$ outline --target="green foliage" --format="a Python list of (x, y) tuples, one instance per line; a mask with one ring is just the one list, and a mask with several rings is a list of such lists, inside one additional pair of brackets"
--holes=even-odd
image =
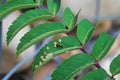
[(8, 2), (1, 6), (0, 7), (0, 20), (7, 15), (12, 12), (20, 9), (31, 8), (37, 6), (34, 2), (33, 0), (12, 0)]
[(116, 36), (114, 39), (110, 37), (107, 33), (103, 32), (102, 32), (99, 37), (94, 46), (92, 52), (92, 54), (96, 60), (100, 60), (107, 54), (110, 49), (116, 38)]
[[(42, 20), (46, 20), (46, 23), (40, 24), (36, 26), (33, 28), (28, 32), (20, 39), (20, 43), (18, 44), (17, 49), (16, 55), (18, 56), (25, 50), (34, 44), (35, 44), (40, 41), (41, 41), (50, 36), (61, 33), (64, 33), (68, 35), (54, 40), (45, 45), (39, 52), (35, 59), (32, 66), (34, 72), (49, 61), (54, 58), (54, 56), (63, 54), (66, 52), (77, 49), (79, 49), (84, 53), (81, 53), (74, 55), (68, 59), (62, 62), (55, 70), (52, 75), (52, 80), (70, 80), (72, 79), (78, 74), (90, 66), (94, 66), (99, 69), (90, 72), (81, 78), (80, 80), (115, 80), (114, 77), (115, 75), (120, 74), (120, 67), (119, 69), (120, 63), (120, 54), (112, 61), (110, 66), (110, 70), (112, 74), (110, 76), (103, 68), (102, 70), (99, 64), (99, 60), (103, 59), (110, 49), (116, 38), (117, 37), (114, 38), (110, 37), (107, 33), (103, 32), (101, 33), (94, 46), (92, 50), (92, 54), (87, 53), (86, 49), (85, 51), (84, 49), (84, 45), (89, 42), (90, 39), (96, 27), (88, 20), (87, 19), (83, 19), (78, 25), (76, 24), (78, 16), (80, 11), (75, 15), (74, 14), (70, 9), (71, 8), (66, 8), (62, 15), (62, 18), (59, 18), (57, 15), (59, 11), (61, 3), (61, 0), (47, 0), (47, 4), (48, 8), (47, 10), (43, 9), (40, 9), (40, 4), (41, 6), (44, 0), (9, 0), (9, 1), (4, 4), (5, 5), (0, 6), (0, 19), (4, 18), (7, 15), (17, 10), (34, 7), (35, 9), (28, 11), (27, 12), (20, 15), (12, 24), (9, 28), (8, 32), (7, 33), (7, 43), (8, 45), (18, 32), (26, 26), (38, 21)], [(76, 37), (74, 36), (70, 36), (72, 30), (77, 27)], [(63, 19), (59, 22), (56, 22), (55, 18)], [(60, 22), (64, 21), (63, 22), (63, 23)], [(49, 10), (50, 12), (47, 11)]]
[(44, 0), (35, 0), (38, 5), (41, 5), (42, 4)]
[(78, 24), (77, 33), (77, 37), (82, 44), (83, 44), (87, 43), (90, 39), (95, 28), (93, 25), (94, 24), (90, 24), (92, 23), (86, 19), (84, 19)]
[(33, 64), (33, 73), (35, 71), (47, 62), (52, 59), (54, 55), (59, 55), (64, 53), (65, 52), (66, 52), (77, 49), (81, 48), (79, 41), (73, 36), (66, 36), (61, 38), (60, 38), (53, 41), (44, 46), (40, 51), (36, 57), (36, 58)]
[(120, 54), (115, 58), (114, 59), (111, 63), (110, 68), (110, 72), (113, 74), (111, 75), (116, 75), (120, 73)]
[(49, 23), (46, 23), (39, 25), (35, 27), (23, 36), (20, 41), (21, 41), (18, 45), (17, 50), (17, 54), (16, 52), (17, 56), (22, 52), (34, 44), (46, 38), (47, 37), (48, 37), (55, 34), (67, 32), (67, 29), (65, 29), (64, 25), (58, 22), (51, 22), (53, 23), (47, 22)]
[(76, 73), (77, 74), (88, 67), (94, 64), (95, 63), (93, 58), (89, 55), (85, 53), (80, 53), (78, 54), (77, 54), (73, 56), (69, 59), (60, 64), (53, 73), (52, 76), (52, 80), (71, 80), (74, 76), (75, 78)]
[(72, 30), (74, 27), (77, 21), (77, 20), (79, 13), (79, 11), (75, 17), (74, 13), (69, 9), (71, 8), (66, 8), (63, 13), (62, 18), (66, 25), (69, 30)]
[(109, 75), (107, 74), (105, 70), (101, 69), (96, 69), (98, 70), (95, 70), (91, 72), (90, 72), (86, 75), (79, 79), (82, 80), (111, 80)]
[(32, 10), (28, 11), (25, 13), (19, 16), (12, 24), (9, 29), (7, 33), (7, 44), (11, 43), (10, 42), (18, 32), (26, 26), (40, 20), (43, 20), (52, 18), (52, 16), (50, 14), (47, 10), (39, 9), (34, 9), (36, 10)]
[(55, 16), (56, 16), (59, 11), (61, 3), (61, 0), (47, 0), (47, 3), (49, 11)]

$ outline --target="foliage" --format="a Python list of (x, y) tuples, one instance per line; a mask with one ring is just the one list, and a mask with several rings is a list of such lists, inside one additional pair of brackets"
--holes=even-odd
[[(38, 25), (33, 28), (28, 32), (20, 39), (20, 43), (18, 44), (17, 49), (16, 55), (18, 56), (25, 50), (38, 42), (43, 40), (50, 36), (57, 34), (64, 33), (68, 35), (54, 40), (45, 45), (38, 53), (38, 54), (35, 59), (32, 66), (34, 72), (49, 61), (54, 58), (54, 56), (63, 54), (68, 51), (73, 51), (71, 50), (79, 49), (84, 52), (82, 52), (77, 54), (62, 62), (55, 70), (52, 74), (51, 76), (52, 80), (70, 80), (74, 78), (74, 77), (85, 69), (91, 66), (96, 66), (97, 69), (92, 71), (80, 78), (80, 80), (115, 80), (114, 76), (120, 73), (120, 67), (119, 69), (120, 63), (120, 55), (119, 55), (111, 62), (110, 69), (111, 75), (110, 75), (99, 65), (99, 61), (104, 58), (112, 46), (116, 38), (117, 37), (114, 38), (110, 37), (107, 33), (103, 32), (101, 33), (94, 46), (91, 54), (86, 52), (87, 51), (83, 51), (84, 47), (89, 41), (96, 27), (88, 20), (86, 19), (79, 21), (78, 25), (76, 24), (78, 16), (80, 11), (75, 15), (70, 9), (71, 8), (66, 8), (60, 18), (63, 21), (57, 22), (55, 21), (49, 22), (50, 20), (48, 19), (52, 19), (58, 17), (57, 15), (59, 11), (61, 3), (61, 0), (47, 0), (47, 5), (48, 9), (40, 9), (40, 5), (43, 5), (44, 0), (9, 0), (9, 1), (4, 4), (5, 5), (0, 6), (0, 19), (2, 19), (7, 15), (17, 10), (34, 7), (32, 8), (36, 8), (20, 15), (12, 24), (9, 28), (8, 32), (7, 33), (7, 44), (9, 44), (18, 32), (26, 26), (38, 21), (42, 20), (46, 20), (49, 21)], [(76, 36), (71, 36), (70, 34), (72, 30), (76, 28), (77, 26)]]
[(120, 72), (120, 66), (119, 68), (120, 64), (120, 61), (119, 63), (120, 59), (120, 53), (116, 58), (115, 57), (111, 63), (110, 68), (110, 72), (111, 72), (113, 76), (119, 74)]
[(53, 72), (52, 76), (52, 80), (71, 80), (74, 76), (75, 78), (76, 73), (77, 74), (88, 67), (94, 64), (95, 64), (95, 62), (93, 58), (94, 57), (92, 57), (88, 54), (84, 53), (81, 53), (77, 54), (73, 56), (69, 59), (65, 61), (57, 67), (57, 69)]
[[(59, 55), (64, 53), (65, 52), (77, 49), (81, 48), (81, 46), (79, 42), (76, 38), (77, 37), (71, 36), (67, 36), (54, 40), (48, 44), (44, 46), (38, 54), (35, 61), (34, 60), (33, 67), (33, 73), (35, 71), (44, 64), (53, 58), (54, 55)], [(50, 56), (52, 57), (47, 57)], [(74, 44), (71, 44), (72, 43)]]
[(39, 20), (43, 20), (52, 18), (52, 14), (51, 16), (50, 13), (46, 10), (38, 9), (34, 9), (36, 10), (32, 10), (25, 12), (27, 13), (24, 13), (17, 18), (12, 24), (9, 28), (7, 35), (7, 44), (11, 43), (10, 42), (18, 32), (26, 26), (33, 23), (34, 22), (35, 22)]
[[(85, 19), (81, 21), (78, 25), (77, 32), (77, 36), (79, 40), (81, 43), (82, 45), (83, 43), (83, 45), (89, 41), (95, 28), (90, 22), (91, 21), (89, 21)], [(83, 27), (84, 27), (84, 28), (83, 29)]]
[[(87, 74), (88, 75), (83, 76), (80, 80), (111, 80), (109, 76), (104, 69), (98, 69), (93, 71), (92, 71)], [(113, 78), (112, 80), (114, 80)], [(97, 75), (97, 73), (98, 73), (98, 74)], [(99, 74), (101, 75), (98, 75)]]

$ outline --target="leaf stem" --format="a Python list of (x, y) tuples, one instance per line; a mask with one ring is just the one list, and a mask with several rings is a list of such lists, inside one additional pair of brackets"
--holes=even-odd
[(98, 62), (97, 58), (96, 60), (95, 57), (92, 55), (91, 55), (94, 59), (96, 64), (94, 64), (95, 67), (99, 69), (100, 68), (102, 68)]
[(113, 73), (110, 77), (113, 79), (114, 77)]
[(38, 5), (37, 8), (40, 9), (40, 5)]
[(81, 51), (85, 53), (89, 53), (85, 50), (84, 46), (83, 48), (80, 48)]
[(98, 62), (94, 65), (98, 68), (102, 68), (99, 64)]

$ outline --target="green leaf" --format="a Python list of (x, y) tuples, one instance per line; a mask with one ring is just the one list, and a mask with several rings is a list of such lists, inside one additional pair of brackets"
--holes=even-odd
[(77, 21), (77, 20), (80, 10), (75, 17), (74, 13), (69, 9), (71, 8), (66, 8), (63, 13), (62, 18), (64, 22), (67, 26), (68, 29), (71, 30), (73, 29)]
[(99, 37), (94, 46), (92, 52), (93, 57), (97, 60), (101, 60), (108, 52), (112, 46), (116, 38), (116, 36), (114, 39), (110, 37), (107, 33), (103, 32), (102, 32)]
[(56, 16), (59, 11), (61, 3), (61, 0), (47, 0), (47, 3), (49, 11), (55, 16)]
[(67, 32), (67, 31), (64, 26), (64, 25), (58, 22), (53, 22), (49, 23), (46, 23), (39, 25), (35, 27), (23, 36), (20, 41), (21, 41), (18, 45), (17, 50), (17, 54), (16, 52), (17, 56), (22, 52), (34, 44), (50, 36), (55, 34)]
[(111, 63), (110, 67), (110, 71), (114, 76), (120, 73), (120, 53), (116, 58), (115, 57)]
[(34, 2), (33, 0), (12, 0), (7, 2), (3, 5), (1, 6), (0, 7), (0, 19), (1, 19), (7, 15), (12, 12), (20, 9), (31, 8), (37, 6)]
[(80, 42), (83, 44), (87, 43), (90, 39), (93, 33), (95, 28), (93, 24), (89, 21), (87, 19), (83, 19), (78, 25), (77, 32), (77, 36)]
[(52, 17), (48, 11), (42, 9), (38, 10), (40, 9), (34, 9), (36, 10), (31, 10), (19, 16), (13, 23), (9, 28), (8, 32), (7, 33), (7, 44), (11, 43), (10, 42), (19, 31), (26, 26), (40, 20), (43, 20), (52, 18)]
[(109, 75), (107, 74), (105, 70), (101, 69), (96, 69), (98, 70), (95, 70), (91, 72), (90, 72), (86, 75), (79, 79), (80, 80), (111, 80)]
[(44, 0), (35, 0), (38, 5), (42, 5), (42, 4)]
[(44, 46), (40, 51), (36, 57), (36, 58), (33, 64), (33, 72), (34, 72), (43, 65), (47, 62), (52, 59), (54, 55), (58, 55), (62, 54), (67, 51), (70, 51), (76, 49), (81, 48), (81, 46), (78, 40), (73, 36), (66, 36), (61, 38), (60, 38), (53, 41)]
[(84, 53), (80, 53), (80, 54), (75, 55), (70, 58), (69, 59), (64, 61), (64, 62), (59, 65), (53, 73), (52, 76), (52, 80), (70, 80), (83, 70), (92, 65), (95, 63), (93, 58), (88, 54)]

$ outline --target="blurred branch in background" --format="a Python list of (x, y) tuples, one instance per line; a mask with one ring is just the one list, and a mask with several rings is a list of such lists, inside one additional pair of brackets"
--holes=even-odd
[[(0, 20), (0, 68), (1, 66), (2, 54), (2, 20)], [(0, 6), (6, 2), (6, 0), (0, 0)]]
[(2, 4), (2, 0), (0, 0), (0, 6)]
[(100, 16), (100, 0), (96, 0), (96, 10), (95, 14), (96, 18), (94, 19), (98, 19)]
[(24, 65), (36, 56), (39, 51), (40, 51), (43, 46), (46, 46), (44, 45), (50, 42), (48, 41), (51, 41), (53, 37), (50, 37), (48, 38), (43, 42), (41, 46), (39, 46), (37, 50), (31, 55), (29, 56), (25, 59), (19, 63), (6, 75), (2, 80), (9, 80), (10, 77), (18, 70)]
[(2, 21), (0, 21), (0, 67), (1, 69), (1, 65), (2, 55)]
[(6, 1), (7, 0), (0, 0), (0, 5), (4, 4)]

